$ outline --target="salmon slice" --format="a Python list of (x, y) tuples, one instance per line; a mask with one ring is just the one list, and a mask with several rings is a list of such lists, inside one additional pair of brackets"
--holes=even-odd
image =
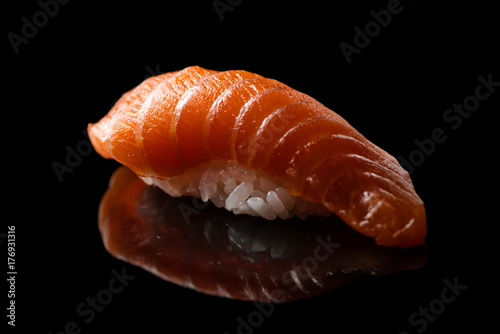
[(304, 121), (289, 129), (280, 139), (275, 147), (268, 147), (271, 152), (267, 161), (262, 161), (261, 165), (265, 172), (274, 176), (283, 175), (290, 162), (291, 162), (295, 153), (302, 147), (314, 139), (323, 135), (340, 133), (344, 133), (347, 122), (341, 119), (328, 117), (317, 117)]
[[(322, 201), (326, 208), (335, 212), (342, 220), (347, 221), (351, 227), (367, 236), (374, 238), (378, 245), (405, 247), (423, 244), (427, 230), (425, 223), (426, 219), (425, 210), (420, 199), (416, 200), (404, 192), (394, 190), (394, 186), (390, 181), (375, 174), (357, 170), (342, 173), (338, 179), (334, 179), (323, 189)], [(370, 185), (363, 188), (359, 184), (366, 184)]]
[[(168, 131), (171, 126), (173, 111), (177, 105), (183, 93), (200, 80), (205, 77), (217, 71), (206, 70), (199, 67), (190, 67), (176, 73), (160, 84), (152, 91), (143, 104), (137, 120), (135, 133), (136, 137), (136, 142), (144, 159), (144, 164), (139, 175), (143, 176), (166, 177), (180, 174), (185, 170), (185, 166), (180, 158), (178, 147), (178, 143), (175, 137), (170, 136), (170, 131)], [(168, 110), (171, 112), (164, 112)]]
[(284, 107), (277, 110), (270, 114), (261, 124), (255, 136), (255, 139), (250, 142), (251, 150), (252, 154), (250, 160), (250, 166), (253, 168), (258, 168), (262, 165), (262, 161), (268, 161), (270, 156), (273, 152), (273, 149), (288, 130), (307, 120), (319, 117), (333, 117), (331, 111), (317, 101), (302, 101), (289, 104)]
[[(112, 158), (126, 165), (139, 166), (141, 160), (139, 155), (136, 155), (137, 149), (137, 145), (134, 134), (135, 126), (135, 118), (137, 113), (145, 99), (157, 85), (172, 76), (175, 72), (170, 72), (146, 79), (143, 83), (122, 95), (105, 117), (98, 122), (95, 126), (89, 127), (89, 133), (92, 143), (96, 150), (106, 158)], [(136, 172), (138, 171), (132, 168)]]
[(171, 125), (170, 134), (171, 138), (176, 138), (178, 144), (181, 157), (185, 164), (189, 166), (194, 166), (212, 159), (206, 152), (202, 138), (203, 129), (206, 122), (207, 112), (218, 97), (228, 86), (242, 81), (249, 78), (262, 78), (261, 76), (245, 71), (235, 70), (215, 73), (204, 78), (187, 90), (183, 94), (175, 108)]
[(239, 116), (243, 106), (255, 96), (269, 89), (282, 88), (289, 88), (286, 85), (274, 80), (270, 80), (266, 78), (255, 78), (242, 81), (229, 86), (218, 98), (213, 104), (208, 112), (204, 132), (205, 144), (209, 154), (213, 159), (228, 160), (232, 159), (232, 154), (231, 139), (236, 120)]
[(172, 196), (194, 195), (235, 213), (259, 216), (269, 220), (290, 218), (295, 215), (302, 217), (313, 214), (336, 214), (355, 230), (374, 239), (380, 245), (408, 247), (425, 243), (426, 219), (423, 202), (416, 193), (409, 176), (394, 157), (368, 140), (339, 115), (309, 96), (299, 92), (280, 82), (241, 70), (219, 72), (193, 66), (150, 78), (121, 97), (107, 115), (97, 123), (89, 125), (89, 135), (96, 150), (105, 158), (113, 158), (130, 168), (146, 182), (157, 186)]
[[(296, 152), (283, 177), (285, 186), (292, 193), (298, 193), (308, 201), (324, 203), (327, 208), (351, 223), (351, 227), (365, 235), (378, 238), (377, 242), (388, 245), (395, 239), (391, 234), (398, 233), (400, 226), (394, 222), (388, 221), (384, 224), (383, 219), (369, 219), (376, 214), (381, 217), (400, 217), (407, 216), (408, 223), (415, 217), (425, 217), (423, 210), (423, 205), (414, 205), (422, 202), (413, 192), (407, 190), (411, 184), (407, 176), (394, 173), (390, 165), (392, 161), (380, 159), (374, 160), (364, 154), (366, 147), (362, 142), (343, 135), (331, 135), (318, 138)], [(335, 143), (341, 148), (335, 156), (325, 156), (317, 160), (331, 145)], [(334, 200), (324, 200), (323, 195), (325, 184), (335, 184), (335, 191), (330, 190), (326, 196)], [(398, 207), (402, 208), (415, 207), (420, 209), (410, 213), (393, 211)], [(422, 244), (426, 233), (424, 228), (419, 235), (412, 235), (412, 241), (418, 240)], [(382, 201), (380, 196), (374, 194), (382, 194), (384, 198), (391, 197), (390, 201)], [(384, 236), (380, 236), (381, 232), (377, 223), (384, 227)], [(396, 205), (387, 205), (387, 203), (396, 203)], [(370, 184), (371, 188), (367, 188), (366, 184)], [(340, 193), (337, 197), (332, 193)], [(400, 245), (403, 240), (397, 240)], [(306, 164), (302, 161), (311, 162)], [(369, 197), (370, 201), (366, 202)]]
[[(359, 142), (350, 137), (340, 134), (328, 134), (326, 135), (320, 135), (312, 141), (302, 147), (298, 148), (290, 162), (288, 164), (283, 176), (284, 183), (291, 193), (298, 193), (303, 194), (304, 187), (307, 181), (311, 181), (311, 177), (315, 177), (316, 183), (320, 183), (334, 176), (332, 173), (338, 169), (338, 165), (344, 160), (346, 154), (360, 154), (362, 148), (358, 144)], [(336, 160), (329, 159), (331, 156), (323, 154), (331, 145), (332, 141), (335, 141), (339, 147), (335, 155)], [(319, 177), (313, 172), (326, 172), (324, 178)], [(327, 159), (330, 161), (325, 167), (323, 163)], [(307, 161), (307, 164), (302, 163), (301, 161)], [(342, 166), (341, 170), (347, 167)], [(320, 200), (320, 196), (315, 201)]]
[[(328, 134), (326, 135), (321, 135), (296, 151), (284, 174), (283, 179), (285, 184), (291, 192), (298, 193), (302, 193), (306, 183), (311, 181), (311, 177), (319, 184), (328, 180), (333, 177), (332, 173), (338, 169), (338, 164), (342, 163), (342, 167), (340, 171), (356, 167), (356, 164), (362, 164), (364, 168), (370, 168), (371, 172), (391, 178), (398, 186), (404, 189), (408, 186), (408, 179), (403, 173), (399, 174), (393, 170), (396, 168), (391, 160), (380, 158), (375, 154), (368, 152), (369, 148), (361, 141), (342, 134)], [(332, 144), (336, 144), (337, 148), (334, 161), (328, 158), (332, 156), (323, 154), (331, 148)], [(328, 172), (327, 176), (320, 178), (312, 176), (318, 172)], [(353, 159), (351, 167), (345, 165), (344, 161), (349, 161), (348, 157)], [(324, 160), (330, 160), (325, 165)], [(376, 163), (374, 158), (379, 158)], [(307, 160), (307, 164), (301, 163)]]
[(251, 147), (250, 142), (256, 135), (256, 133), (263, 122), (270, 114), (294, 102), (310, 101), (313, 99), (305, 94), (299, 92), (290, 88), (275, 88), (263, 92), (251, 98), (242, 108), (236, 120), (231, 139), (231, 146), (233, 150), (232, 156), (234, 160), (246, 165), (255, 151), (255, 147)]

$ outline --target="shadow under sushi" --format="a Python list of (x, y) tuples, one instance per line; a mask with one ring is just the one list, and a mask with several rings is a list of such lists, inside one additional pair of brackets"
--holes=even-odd
[(353, 230), (334, 215), (328, 218), (313, 216), (304, 221), (298, 218), (271, 221), (245, 215), (237, 215), (191, 197), (174, 198), (155, 187), (145, 185), (133, 172), (122, 166), (113, 174), (108, 190), (101, 201), (99, 217), (99, 226), (105, 247), (113, 256), (138, 266), (166, 280), (201, 292), (230, 298), (268, 302), (280, 302), (291, 301), (327, 292), (365, 275), (380, 275), (423, 267), (427, 260), (426, 245), (405, 249), (377, 246), (372, 239), (364, 236)]

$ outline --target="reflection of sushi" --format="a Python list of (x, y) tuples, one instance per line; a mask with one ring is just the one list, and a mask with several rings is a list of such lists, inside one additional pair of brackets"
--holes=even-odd
[(198, 197), (234, 212), (260, 216), (270, 220), (279, 217), (285, 219), (294, 215), (304, 218), (311, 214), (329, 215), (332, 211), (353, 228), (365, 235), (373, 237), (379, 245), (407, 247), (422, 244), (426, 234), (426, 221), (423, 203), (415, 192), (408, 174), (391, 155), (370, 142), (338, 115), (312, 98), (281, 83), (246, 71), (232, 71), (218, 72), (195, 66), (149, 78), (124, 95), (99, 123), (89, 125), (89, 134), (93, 145), (102, 156), (115, 159), (130, 168), (146, 182), (157, 186), (172, 196), (190, 195)]
[(271, 221), (245, 215), (235, 215), (207, 203), (200, 204), (199, 200), (186, 196), (174, 198), (153, 186), (148, 186), (127, 168), (122, 166), (116, 170), (111, 178), (109, 187), (101, 201), (99, 213), (99, 227), (104, 245), (113, 256), (144, 269), (165, 280), (203, 293), (235, 299), (268, 302), (287, 302), (326, 293), (367, 275), (384, 275), (403, 270), (419, 269), (427, 262), (427, 253), (425, 245), (403, 249), (395, 247), (379, 247), (369, 238), (365, 237), (346, 226), (336, 217), (310, 216), (306, 224), (298, 218)]

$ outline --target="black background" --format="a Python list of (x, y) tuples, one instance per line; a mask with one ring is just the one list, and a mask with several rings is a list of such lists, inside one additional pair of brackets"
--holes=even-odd
[[(87, 2), (72, 1), (60, 7), (16, 53), (7, 37), (10, 32), (21, 35), (25, 16), (30, 22), (41, 7), (37, 1), (10, 2), (3, 7), (5, 70), (3, 108), (3, 170), (9, 185), (4, 222), (16, 226), (16, 333), (26, 328), (41, 333), (61, 333), (68, 322), (75, 321), (82, 333), (165, 333), (172, 332), (237, 333), (238, 317), (245, 319), (257, 308), (251, 303), (207, 296), (167, 283), (140, 269), (113, 258), (104, 250), (97, 227), (97, 206), (117, 163), (103, 159), (93, 151), (59, 181), (52, 167), (54, 161), (64, 163), (68, 147), (75, 149), (87, 140), (82, 130), (105, 115), (119, 95), (141, 82), (145, 77), (194, 65), (216, 70), (243, 69), (279, 80), (310, 95), (343, 116), (366, 137), (395, 156), (408, 157), (417, 147), (414, 141), (427, 139), (435, 128), (442, 128), (447, 136), (412, 174), (414, 185), (427, 207), (429, 263), (420, 270), (381, 277), (368, 277), (320, 297), (275, 306), (274, 312), (253, 332), (362, 333), (374, 331), (384, 333), (416, 332), (418, 328), (407, 322), (410, 315), (440, 296), (446, 279), (468, 286), (466, 290), (425, 328), (424, 333), (450, 333), (466, 327), (482, 333), (495, 328), (498, 298), (495, 268), (498, 262), (494, 231), (498, 223), (496, 139), (500, 87), (454, 130), (442, 119), (445, 111), (474, 93), (480, 75), (500, 82), (498, 42), (499, 22), (491, 5), (401, 0), (402, 10), (348, 63), (339, 46), (342, 41), (353, 45), (356, 26), (361, 28), (374, 19), (369, 12), (387, 8), (388, 1), (322, 3), (314, 1), (233, 1), (233, 11), (226, 11), (221, 22), (212, 2), (177, 1), (162, 3)], [(136, 277), (88, 324), (76, 311), (77, 306), (106, 287), (115, 269)], [(3, 284), (2, 309), (7, 308), (7, 286)], [(2, 258), (6, 258), (6, 244), (2, 238)]]

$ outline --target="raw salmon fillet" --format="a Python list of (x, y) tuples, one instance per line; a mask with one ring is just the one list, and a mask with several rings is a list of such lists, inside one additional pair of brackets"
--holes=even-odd
[[(211, 200), (237, 213), (250, 213), (271, 219), (288, 217), (282, 210), (294, 211), (301, 206), (308, 206), (316, 213), (332, 212), (357, 231), (375, 240), (378, 245), (407, 247), (424, 244), (426, 232), (426, 216), (423, 202), (416, 193), (409, 175), (399, 164), (395, 158), (369, 141), (340, 116), (311, 97), (297, 91), (282, 83), (243, 70), (215, 71), (193, 66), (182, 70), (151, 77), (124, 95), (100, 121), (88, 127), (90, 139), (97, 152), (106, 158), (113, 158), (129, 168), (148, 183), (156, 185), (172, 196), (192, 195)], [(236, 189), (240, 193), (247, 192), (245, 200), (232, 203)], [(287, 196), (292, 198), (293, 210), (286, 200)], [(247, 180), (240, 176), (249, 174), (253, 177)], [(236, 168), (240, 168), (239, 174), (231, 174)], [(237, 183), (227, 177), (235, 175)], [(271, 181), (271, 188), (265, 186)]]

